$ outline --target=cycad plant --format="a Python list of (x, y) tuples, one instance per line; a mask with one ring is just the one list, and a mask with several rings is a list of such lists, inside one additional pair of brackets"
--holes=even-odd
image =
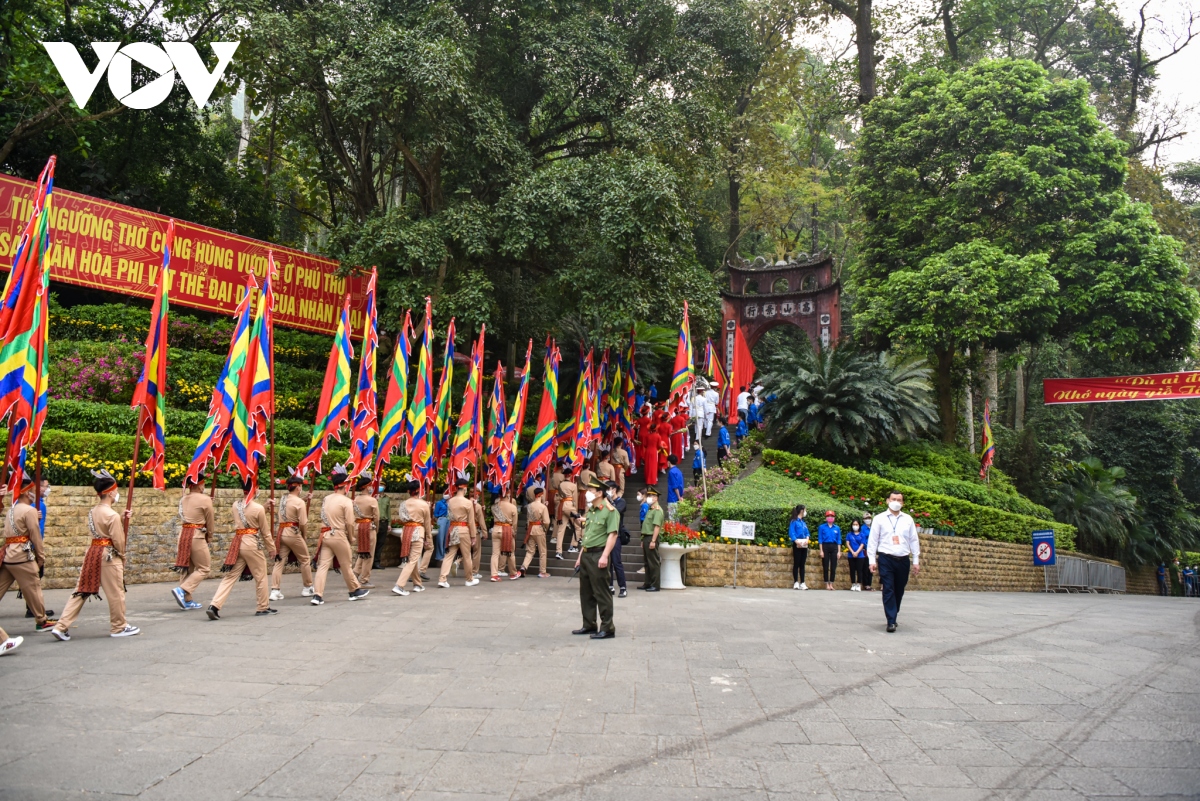
[(892, 439), (917, 437), (933, 428), (937, 418), (931, 399), (930, 370), (921, 359), (901, 359), (890, 355), (859, 352), (849, 345), (828, 348), (801, 347), (774, 354), (762, 383), (775, 398), (768, 406), (768, 428), (771, 439), (780, 440), (798, 433), (809, 436), (819, 448), (830, 452), (857, 455)]
[(1099, 556), (1122, 557), (1131, 543), (1131, 532), (1137, 532), (1141, 523), (1136, 497), (1121, 484), (1126, 472), (1122, 467), (1105, 468), (1098, 457), (1086, 457), (1072, 466), (1066, 473), (1058, 486), (1058, 496), (1053, 508), (1057, 520), (1075, 526), (1078, 531), (1077, 545), (1081, 550)]

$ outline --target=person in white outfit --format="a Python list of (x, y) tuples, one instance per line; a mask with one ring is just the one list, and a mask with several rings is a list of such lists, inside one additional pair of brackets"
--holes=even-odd
[(871, 524), (867, 547), (870, 572), (879, 574), (888, 633), (894, 632), (897, 627), (897, 617), (910, 572), (910, 555), (912, 574), (919, 573), (920, 544), (913, 517), (901, 511), (903, 506), (903, 494), (892, 490), (887, 499), (888, 510), (877, 515)]

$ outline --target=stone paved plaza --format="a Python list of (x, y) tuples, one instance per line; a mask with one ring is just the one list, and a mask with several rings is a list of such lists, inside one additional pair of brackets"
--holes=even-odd
[[(569, 634), (579, 623), (576, 584), (561, 578), (451, 588), (398, 599), (386, 591), (395, 570), (387, 570), (366, 602), (348, 603), (334, 575), (326, 606), (313, 608), (297, 597), (298, 577), (288, 575), (278, 617), (253, 618), (251, 584), (239, 584), (219, 623), (176, 609), (165, 584), (130, 587), (131, 619), (145, 634), (128, 640), (108, 639), (106, 604), (91, 601), (69, 644), (36, 634), (11, 593), (0, 605), (0, 625), (27, 638), (21, 650), (0, 660), (0, 799), (232, 799), (244, 796), (307, 799), (896, 799), (1070, 799), (1115, 797), (1200, 798), (1200, 605), (1185, 599), (913, 592), (905, 600), (899, 633), (885, 634), (878, 593), (693, 588), (617, 601), (617, 639), (597, 642)], [(69, 591), (48, 591), (50, 606), (62, 610)], [(210, 580), (197, 597), (207, 602), (217, 585)]]

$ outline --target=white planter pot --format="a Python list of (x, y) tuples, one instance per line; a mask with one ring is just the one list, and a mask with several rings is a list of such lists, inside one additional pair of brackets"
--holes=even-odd
[(699, 549), (699, 546), (685, 546), (661, 543), (656, 546), (660, 553), (661, 564), (660, 569), (660, 590), (681, 590), (686, 588), (682, 580), (680, 559), (685, 554)]

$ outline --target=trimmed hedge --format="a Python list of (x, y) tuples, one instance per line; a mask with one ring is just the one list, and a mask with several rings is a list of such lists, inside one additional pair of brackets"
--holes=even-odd
[[(46, 427), (67, 432), (80, 433), (100, 433), (131, 436), (136, 424), (137, 414), (130, 406), (53, 398), (48, 405)], [(197, 442), (207, 419), (207, 412), (194, 412), (168, 408), (166, 412), (166, 430), (169, 437), (180, 437)], [(311, 441), (312, 426), (301, 421), (281, 418), (275, 420), (276, 445), (306, 449)]]
[(971, 502), (981, 506), (992, 507), (1027, 516), (1043, 519), (1053, 519), (1053, 514), (1051, 510), (1015, 493), (1011, 494), (994, 490), (980, 483), (945, 477), (915, 468), (901, 467), (872, 460), (870, 467), (874, 473), (885, 478), (930, 492)]
[(764, 465), (772, 471), (795, 476), (810, 485), (814, 483), (834, 494), (842, 496), (864, 496), (870, 499), (876, 509), (882, 508), (886, 493), (893, 489), (904, 493), (907, 510), (929, 515), (929, 522), (935, 524), (943, 520), (952, 520), (957, 534), (976, 538), (1015, 543), (1030, 543), (1032, 530), (1054, 529), (1058, 547), (1063, 550), (1075, 550), (1075, 528), (1070, 525), (982, 506), (960, 499), (934, 493), (811, 457), (768, 449), (763, 452)]
[(809, 514), (806, 520), (810, 528), (811, 538), (815, 542), (817, 528), (823, 521), (823, 513), (830, 508), (837, 514), (837, 524), (847, 533), (851, 520), (860, 519), (865, 508), (832, 497), (816, 490), (801, 482), (760, 467), (755, 472), (712, 497), (703, 505), (703, 531), (713, 537), (719, 537), (722, 520), (739, 520), (756, 523), (756, 538), (753, 544), (774, 547), (791, 545), (787, 533), (793, 508), (799, 504), (807, 505)]

